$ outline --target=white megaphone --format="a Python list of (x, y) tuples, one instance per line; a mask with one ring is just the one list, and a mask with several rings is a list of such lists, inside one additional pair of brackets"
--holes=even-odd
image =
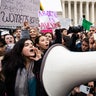
[(48, 94), (48, 96), (68, 96), (69, 92), (76, 86), (82, 84), (90, 82), (88, 81), (96, 80), (96, 54), (95, 50), (94, 52), (73, 52), (68, 50), (63, 46), (59, 44), (54, 44), (56, 45), (51, 46), (45, 55), (42, 62), (41, 71), (40, 76), (41, 74), (41, 79), (45, 89)]

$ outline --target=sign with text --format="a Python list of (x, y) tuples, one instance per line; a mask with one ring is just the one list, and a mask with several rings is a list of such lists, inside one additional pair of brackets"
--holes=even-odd
[(60, 18), (57, 19), (59, 19), (61, 26), (61, 28), (64, 28), (69, 29), (69, 28), (71, 24), (71, 19), (67, 18), (58, 17)]
[(39, 19), (38, 18), (38, 11), (40, 8), (40, 1), (38, 0), (1, 0), (0, 13), (0, 26), (22, 26), (24, 22), (24, 21), (28, 21), (31, 26), (38, 26)]
[(0, 7), (1, 5), (1, 0), (0, 1)]
[(46, 29), (53, 29), (57, 28), (56, 23), (58, 21), (57, 17), (57, 13), (53, 11), (39, 11), (38, 14), (39, 19), (39, 23), (41, 30)]

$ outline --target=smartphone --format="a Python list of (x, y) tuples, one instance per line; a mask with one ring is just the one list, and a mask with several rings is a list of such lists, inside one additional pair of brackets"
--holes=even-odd
[(80, 85), (80, 92), (82, 92), (86, 94), (89, 94), (90, 92), (90, 87), (84, 85)]

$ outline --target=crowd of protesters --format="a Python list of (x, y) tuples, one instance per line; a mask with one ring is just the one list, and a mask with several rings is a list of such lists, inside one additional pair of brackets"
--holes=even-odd
[[(0, 96), (48, 96), (40, 80), (40, 70), (42, 62), (43, 57), (46, 52), (49, 48), (51, 46), (54, 44), (61, 44), (67, 48), (71, 51), (77, 52), (96, 51), (96, 35), (95, 37), (96, 31), (96, 26), (91, 26), (89, 32), (87, 32), (83, 30), (79, 32), (73, 32), (73, 30), (70, 31), (70, 33), (67, 29), (63, 28), (58, 28), (52, 31), (53, 32), (48, 32), (44, 33), (36, 27), (32, 27), (27, 23), (29, 22), (24, 22), (24, 26), (22, 27), (18, 27), (13, 31), (15, 32), (9, 33), (7, 31), (6, 35), (4, 32), (1, 32), (0, 37)], [(95, 81), (91, 81), (87, 83), (89, 84), (83, 84), (90, 87), (94, 90), (91, 93), (87, 94), (84, 93), (79, 91), (80, 86), (76, 86), (72, 91), (70, 96), (95, 96), (96, 91), (95, 86), (96, 88)]]

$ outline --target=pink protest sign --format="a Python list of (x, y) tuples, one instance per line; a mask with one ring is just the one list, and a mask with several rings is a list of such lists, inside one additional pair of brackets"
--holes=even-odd
[(39, 11), (38, 13), (39, 21), (40, 29), (42, 30), (49, 29), (53, 29), (57, 28), (56, 22), (58, 22), (57, 13), (53, 11)]
[(47, 29), (45, 30), (41, 30), (41, 33), (45, 33), (43, 34), (48, 33), (52, 33), (54, 31), (51, 29)]

